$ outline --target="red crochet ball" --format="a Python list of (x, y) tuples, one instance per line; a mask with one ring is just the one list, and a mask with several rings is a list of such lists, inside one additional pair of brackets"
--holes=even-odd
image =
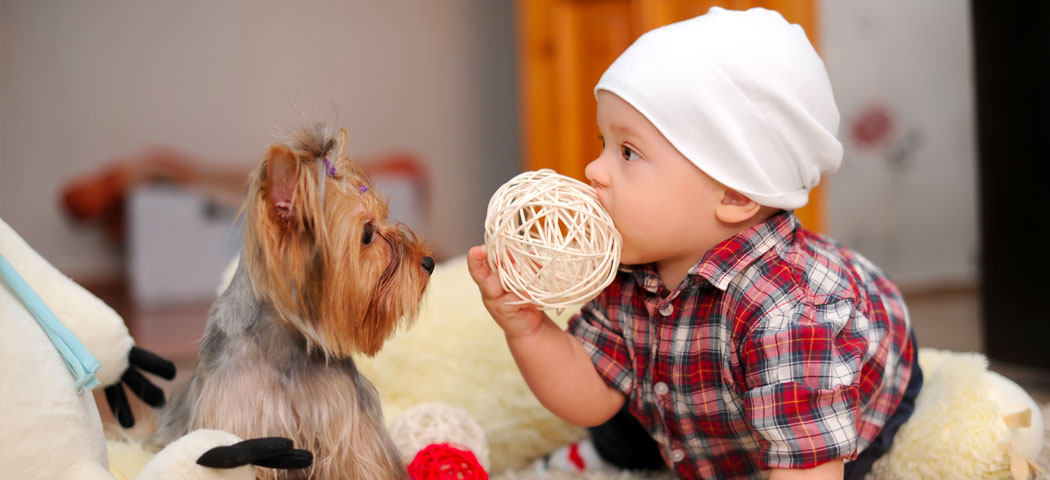
[(455, 448), (448, 443), (429, 445), (417, 453), (414, 459), (408, 466), (408, 472), (413, 480), (487, 480), (489, 477), (472, 452)]

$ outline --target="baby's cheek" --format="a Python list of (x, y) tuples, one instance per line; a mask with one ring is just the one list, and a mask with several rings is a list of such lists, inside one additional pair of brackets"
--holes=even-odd
[(645, 245), (641, 242), (637, 241), (632, 241), (629, 236), (624, 236), (622, 244), (621, 259), (621, 264), (634, 265), (643, 263), (647, 263), (644, 258)]

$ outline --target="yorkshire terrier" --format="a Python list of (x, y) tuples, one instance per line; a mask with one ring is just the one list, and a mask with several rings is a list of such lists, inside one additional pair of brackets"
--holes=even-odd
[(296, 446), (313, 452), (315, 460), (311, 469), (279, 473), (287, 478), (348, 479), (405, 479), (408, 472), (384, 425), (380, 403), (373, 385), (357, 370), (351, 356), (358, 352), (372, 357), (403, 322), (410, 322), (415, 316), (435, 263), (428, 248), (405, 226), (387, 221), (388, 208), (360, 167), (342, 154), (348, 137), (344, 129), (335, 134), (325, 124), (299, 131), (288, 144), (273, 144), (253, 174), (243, 210), (244, 246), (235, 276), (210, 311), (194, 376), (160, 414), (153, 443), (161, 446), (197, 428), (223, 429), (244, 438), (275, 436), (292, 438)]

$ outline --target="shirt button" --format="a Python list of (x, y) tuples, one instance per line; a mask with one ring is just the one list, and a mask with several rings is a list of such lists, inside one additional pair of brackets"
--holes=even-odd
[(674, 312), (674, 308), (672, 304), (668, 303), (667, 303), (659, 309), (660, 314), (664, 316), (669, 316)]
[(683, 451), (679, 449), (676, 449), (671, 452), (671, 460), (676, 463), (681, 462), (685, 457), (685, 455)]
[(663, 395), (667, 394), (669, 390), (667, 384), (663, 382), (659, 382), (654, 385), (654, 389), (657, 394), (659, 395)]

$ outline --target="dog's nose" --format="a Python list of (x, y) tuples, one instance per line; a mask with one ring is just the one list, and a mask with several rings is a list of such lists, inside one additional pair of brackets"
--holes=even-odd
[(422, 259), (422, 266), (428, 273), (432, 273), (434, 269), (435, 263), (432, 257), (427, 256)]

